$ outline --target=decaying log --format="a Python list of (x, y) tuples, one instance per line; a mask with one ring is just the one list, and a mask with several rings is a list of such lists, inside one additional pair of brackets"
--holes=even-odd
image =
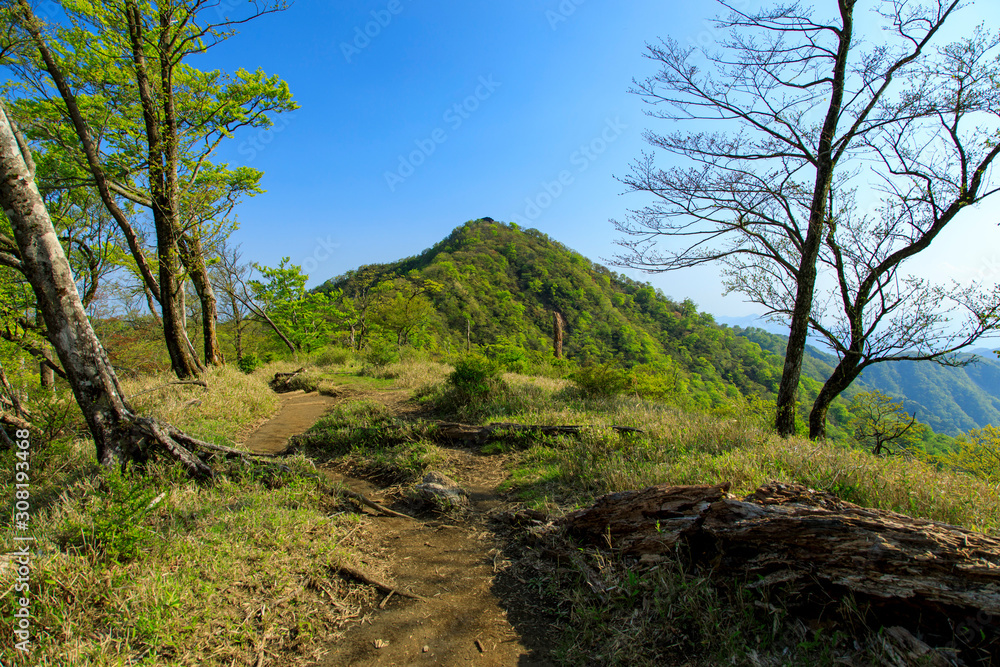
[(275, 373), (269, 384), (272, 389), (276, 392), (281, 393), (289, 391), (289, 383), (292, 379), (305, 371), (305, 366), (292, 372), (281, 372)]
[(668, 555), (725, 581), (744, 581), (749, 588), (777, 587), (786, 606), (821, 606), (853, 594), (886, 627), (899, 625), (922, 633), (941, 636), (964, 626), (972, 630), (961, 642), (995, 653), (1000, 645), (1000, 539), (953, 526), (882, 510), (864, 508), (800, 485), (770, 484), (741, 500), (727, 493), (730, 486), (662, 486), (604, 496), (588, 508), (571, 513), (555, 523), (576, 540), (649, 562)]
[[(487, 425), (475, 425), (451, 422), (437, 422), (437, 436), (443, 440), (472, 442), (479, 445), (507, 437), (511, 434), (525, 434), (546, 436), (561, 435), (579, 436), (583, 429), (591, 427), (577, 425), (530, 425), (500, 422), (494, 422)], [(610, 428), (621, 434), (644, 433), (638, 428), (619, 426), (611, 426)]]

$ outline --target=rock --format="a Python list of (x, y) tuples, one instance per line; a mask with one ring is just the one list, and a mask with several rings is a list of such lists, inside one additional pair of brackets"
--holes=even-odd
[(469, 506), (469, 501), (467, 492), (448, 476), (436, 471), (430, 471), (424, 477), (422, 483), (414, 487), (417, 497), (444, 510)]

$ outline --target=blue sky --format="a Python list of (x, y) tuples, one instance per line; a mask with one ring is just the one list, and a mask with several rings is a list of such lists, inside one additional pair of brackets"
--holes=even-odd
[[(608, 221), (646, 203), (641, 195), (622, 195), (623, 187), (617, 180), (646, 147), (643, 130), (668, 131), (666, 122), (645, 117), (643, 101), (627, 92), (632, 80), (653, 74), (653, 64), (643, 58), (644, 44), (667, 34), (685, 44), (711, 43), (716, 37), (708, 21), (717, 11), (712, 4), (638, 0), (620, 4), (589, 0), (526, 0), (514, 3), (422, 2), (415, 0), (368, 0), (345, 3), (298, 0), (290, 9), (243, 26), (239, 35), (190, 63), (201, 68), (261, 68), (286, 80), (301, 109), (278, 119), (272, 131), (238, 136), (222, 150), (219, 158), (263, 170), (265, 193), (239, 207), (240, 228), (234, 236), (248, 259), (274, 266), (284, 255), (306, 268), (313, 285), (361, 264), (390, 261), (421, 252), (467, 220), (485, 216), (531, 225), (596, 261), (611, 259), (618, 235)], [(952, 237), (941, 239), (940, 251), (922, 264), (929, 274), (952, 270), (1000, 275), (996, 206)], [(725, 298), (713, 268), (650, 276), (628, 271), (677, 299), (692, 298), (701, 309), (720, 316), (742, 316), (758, 311), (736, 294)], [(980, 1), (973, 11), (980, 20), (992, 13), (1000, 24), (1000, 3)]]

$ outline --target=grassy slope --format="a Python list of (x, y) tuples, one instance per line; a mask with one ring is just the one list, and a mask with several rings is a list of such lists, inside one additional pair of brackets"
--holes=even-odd
[[(358, 526), (358, 517), (338, 507), (339, 500), (319, 486), (313, 464), (301, 457), (287, 458), (288, 472), (237, 463), (218, 464), (218, 479), (202, 486), (178, 477), (175, 468), (154, 465), (145, 476), (108, 474), (98, 469), (88, 440), (57, 442), (32, 452), (32, 533), (37, 539), (32, 565), (33, 665), (213, 665), (254, 664), (262, 655), (280, 655), (282, 664), (309, 664), (319, 656), (317, 651), (369, 602), (370, 592), (344, 584), (330, 568), (357, 558), (348, 538)], [(251, 378), (229, 368), (210, 372), (208, 386), (162, 386), (169, 378), (160, 376), (125, 384), (138, 406), (199, 436), (230, 443), (239, 429), (274, 412), (278, 399), (264, 384), (265, 370)], [(0, 659), (6, 664), (17, 658), (9, 632), (0, 633)], [(0, 602), (4, 628), (12, 624), (13, 603), (6, 594)], [(13, 550), (12, 531), (2, 531), (0, 554)], [(3, 567), (0, 589), (11, 585), (12, 570)], [(12, 489), (4, 485), (2, 504), (10, 508)], [(2, 469), (13, 470), (13, 457), (3, 454)]]

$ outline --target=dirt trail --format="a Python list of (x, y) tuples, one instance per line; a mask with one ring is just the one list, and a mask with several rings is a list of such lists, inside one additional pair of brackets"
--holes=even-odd
[(307, 430), (327, 411), (334, 405), (341, 403), (342, 399), (315, 393), (306, 393), (300, 390), (282, 395), (282, 403), (277, 414), (251, 433), (242, 444), (249, 450), (260, 453), (276, 454), (286, 450), (288, 439)]
[[(318, 664), (324, 667), (410, 665), (480, 665), (485, 667), (547, 665), (546, 622), (532, 607), (538, 592), (508, 572), (497, 538), (488, 529), (484, 514), (502, 501), (496, 489), (507, 476), (499, 458), (460, 448), (445, 449), (447, 460), (441, 467), (469, 492), (472, 510), (460, 518), (421, 515), (417, 521), (366, 514), (364, 526), (372, 562), (364, 563), (400, 589), (426, 598), (420, 601), (392, 595), (382, 608), (373, 608), (361, 623), (348, 630), (344, 638), (328, 647), (329, 653)], [(305, 431), (330, 405), (358, 399), (379, 400), (403, 418), (413, 410), (401, 400), (408, 392), (347, 392), (335, 398), (309, 394), (287, 395), (277, 416), (247, 439), (247, 445), (259, 450), (280, 451), (289, 436)], [(330, 477), (378, 502), (392, 504), (397, 490), (379, 489), (365, 480), (345, 476), (332, 468), (324, 470)], [(394, 509), (412, 513), (413, 508), (400, 505)]]

